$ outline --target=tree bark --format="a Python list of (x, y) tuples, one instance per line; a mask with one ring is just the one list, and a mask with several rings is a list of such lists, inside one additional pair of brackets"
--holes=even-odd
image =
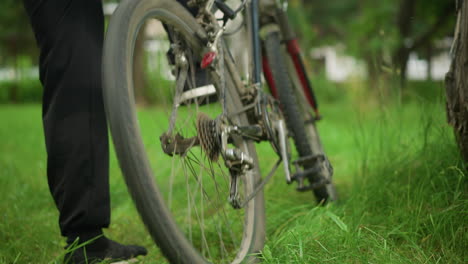
[(448, 121), (453, 127), (461, 153), (466, 162), (468, 159), (468, 40), (468, 1), (458, 1), (462, 3), (458, 8), (458, 17), (452, 49), (452, 60), (449, 72), (447, 73), (445, 81), (446, 87), (447, 113)]

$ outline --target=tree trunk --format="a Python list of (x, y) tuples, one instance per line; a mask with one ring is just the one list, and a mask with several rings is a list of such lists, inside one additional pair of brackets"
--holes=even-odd
[(410, 52), (410, 50), (402, 45), (397, 51), (394, 59), (396, 68), (397, 66), (397, 70), (399, 81), (399, 83), (401, 88), (405, 88), (406, 87), (407, 77), (406, 79), (407, 71), (407, 66), (409, 58)]
[(428, 43), (426, 49), (426, 54), (427, 66), (426, 70), (427, 80), (431, 81), (433, 80), (432, 75), (432, 70), (433, 66), (432, 61), (433, 53), (434, 51), (432, 43)]
[(368, 53), (365, 57), (365, 61), (367, 70), (368, 78), (368, 82), (367, 84), (370, 89), (375, 90), (379, 88), (379, 77), (380, 79), (382, 73), (381, 70), (382, 64), (381, 66), (381, 61), (375, 55), (375, 54)]
[(11, 47), (10, 49), (11, 51), (10, 56), (12, 57), (13, 65), (13, 69), (14, 73), (13, 80), (10, 87), (9, 88), (9, 99), (8, 97), (9, 102), (13, 103), (17, 103), (18, 101), (19, 87), (19, 77), (18, 73), (19, 69), (18, 64), (18, 53), (17, 44), (16, 46), (17, 41), (16, 38), (12, 38), (10, 42)]
[(412, 34), (412, 27), (415, 9), (416, 1), (414, 0), (400, 0), (398, 13), (397, 16), (397, 21), (398, 29), (400, 37), (399, 45), (394, 54), (394, 66), (398, 75), (400, 81), (400, 85), (403, 89), (406, 85), (406, 80), (407, 64), (411, 50), (409, 49), (407, 41), (409, 40)]
[(457, 141), (462, 155), (466, 162), (468, 159), (468, 40), (468, 1), (458, 1), (462, 4), (458, 8), (458, 18), (454, 37), (454, 41), (452, 49), (452, 60), (450, 69), (446, 76), (445, 82), (446, 86), (447, 114), (449, 123), (453, 126)]

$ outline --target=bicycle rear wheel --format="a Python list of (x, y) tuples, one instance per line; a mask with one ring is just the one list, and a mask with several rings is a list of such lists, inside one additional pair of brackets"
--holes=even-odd
[[(175, 153), (171, 156), (164, 154), (158, 138), (169, 131), (172, 135), (190, 138), (197, 135), (197, 126), (201, 115), (205, 118), (216, 118), (223, 110), (218, 101), (202, 105), (193, 100), (174, 108), (174, 96), (177, 84), (170, 85), (169, 90), (159, 86), (153, 91), (158, 94), (160, 103), (154, 108), (137, 113), (134, 95), (133, 69), (135, 42), (142, 25), (149, 20), (155, 19), (165, 24), (171, 35), (172, 44), (183, 50), (189, 61), (199, 59), (203, 47), (200, 40), (203, 36), (204, 31), (190, 13), (176, 1), (160, 0), (128, 0), (122, 2), (114, 14), (110, 22), (104, 46), (103, 69), (104, 101), (116, 152), (126, 183), (141, 217), (153, 239), (171, 263), (245, 263), (255, 262), (255, 256), (263, 247), (265, 234), (263, 193), (259, 192), (243, 209), (235, 210), (228, 203), (230, 175), (221, 158), (217, 161), (211, 161), (199, 147), (189, 146), (184, 153)], [(229, 115), (242, 107), (238, 91), (230, 74), (225, 74), (226, 109)], [(261, 177), (257, 165), (240, 178), (239, 194), (244, 197), (251, 193)], [(257, 161), (254, 143), (237, 136), (231, 144)], [(247, 117), (243, 113), (230, 117), (230, 122), (237, 125), (247, 125)], [(211, 79), (219, 92), (219, 79)], [(223, 56), (227, 61), (230, 56)]]
[(313, 190), (313, 191), (318, 202), (323, 202), (332, 201), (337, 199), (337, 194), (336, 189), (332, 181), (332, 175), (333, 171), (329, 162), (323, 150), (317, 130), (313, 121), (313, 117), (309, 106), (302, 91), (302, 87), (293, 82), (295, 73), (294, 68), (288, 66), (285, 56), (285, 51), (280, 42), (280, 35), (278, 31), (273, 31), (265, 36), (264, 42), (264, 46), (269, 65), (272, 72), (272, 77), (277, 89), (280, 103), (288, 128), (291, 133), (296, 149), (300, 157), (323, 157), (323, 160), (304, 166), (307, 169), (316, 166), (320, 167), (318, 172), (309, 178), (311, 183), (317, 182), (322, 178), (327, 179), (329, 183)]

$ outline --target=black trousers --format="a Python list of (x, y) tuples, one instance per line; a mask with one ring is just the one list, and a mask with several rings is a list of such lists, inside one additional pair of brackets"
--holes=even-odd
[(108, 172), (108, 161), (109, 157), (107, 124), (103, 106), (101, 83), (101, 60), (104, 31), (104, 21), (101, 0), (24, 0), (24, 5), (30, 19), (40, 51), (39, 67), (40, 71), (40, 79), (44, 87), (42, 115), (47, 153), (47, 171), (49, 188), (60, 214), (59, 222), (62, 235), (71, 238), (88, 235), (91, 237), (100, 233), (102, 228), (107, 227), (110, 221), (110, 206)]
[[(39, 66), (40, 72), (40, 80), (44, 88), (42, 113), (47, 155), (47, 171), (49, 188), (59, 212), (59, 223), (62, 235), (68, 237), (69, 242), (79, 236), (83, 239), (88, 239), (101, 233), (102, 228), (108, 227), (110, 220), (108, 131), (103, 105), (101, 78), (101, 61), (104, 31), (104, 20), (101, 0), (23, 0), (25, 8), (30, 19), (40, 52)], [(177, 0), (185, 5), (188, 0)]]

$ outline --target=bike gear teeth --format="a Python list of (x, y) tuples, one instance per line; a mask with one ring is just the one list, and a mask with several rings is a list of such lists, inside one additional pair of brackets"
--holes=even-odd
[(198, 138), (201, 146), (203, 150), (208, 157), (212, 161), (217, 161), (219, 157), (221, 146), (220, 138), (219, 133), (217, 133), (216, 121), (211, 119), (210, 117), (203, 113), (199, 113), (197, 117), (197, 128)]

